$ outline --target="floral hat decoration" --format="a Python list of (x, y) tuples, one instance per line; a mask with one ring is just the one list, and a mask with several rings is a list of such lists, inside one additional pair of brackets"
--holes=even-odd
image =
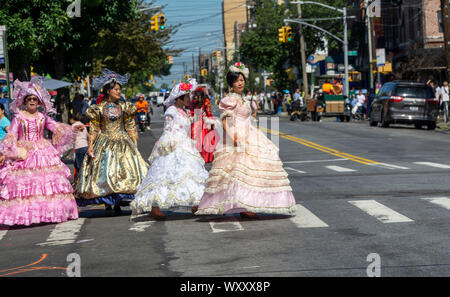
[(197, 89), (197, 84), (196, 79), (189, 79), (185, 81), (185, 82), (177, 84), (172, 90), (168, 98), (165, 100), (164, 104), (167, 108), (168, 107), (174, 104), (176, 99), (186, 94), (190, 94), (192, 92)]
[(236, 62), (234, 65), (230, 66), (229, 71), (237, 73), (242, 73), (246, 79), (247, 78), (249, 77), (249, 70), (244, 64), (240, 62)]
[(51, 101), (51, 96), (45, 88), (42, 80), (38, 78), (32, 78), (30, 82), (26, 81), (22, 82), (18, 80), (15, 80), (14, 85), (14, 90), (11, 97), (12, 97), (13, 101), (11, 104), (10, 110), (15, 113), (24, 108), (24, 99), (28, 96), (33, 95), (37, 97), (41, 105), (44, 109), (46, 114), (56, 114), (57, 112), (53, 105)]
[(101, 77), (95, 78), (93, 81), (93, 88), (97, 90), (103, 89), (102, 88), (106, 85), (112, 83), (117, 83), (121, 85), (122, 86), (127, 83), (130, 78), (130, 75), (128, 74), (122, 76), (108, 69), (104, 69), (103, 72), (103, 76)]

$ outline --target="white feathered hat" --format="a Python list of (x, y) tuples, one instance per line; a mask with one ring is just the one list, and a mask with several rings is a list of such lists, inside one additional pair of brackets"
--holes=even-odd
[(168, 107), (172, 105), (175, 104), (175, 100), (180, 97), (190, 93), (197, 89), (197, 84), (196, 79), (189, 79), (191, 80), (186, 80), (185, 82), (177, 84), (172, 90), (168, 98), (165, 100), (164, 104), (167, 108)]

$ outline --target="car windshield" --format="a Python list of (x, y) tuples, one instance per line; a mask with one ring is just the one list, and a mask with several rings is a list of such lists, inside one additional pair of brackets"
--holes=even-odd
[(397, 87), (395, 96), (396, 95), (397, 96), (409, 98), (423, 98), (425, 99), (434, 97), (432, 91), (432, 89), (428, 87), (409, 87), (411, 86), (406, 87), (400, 86), (401, 87)]

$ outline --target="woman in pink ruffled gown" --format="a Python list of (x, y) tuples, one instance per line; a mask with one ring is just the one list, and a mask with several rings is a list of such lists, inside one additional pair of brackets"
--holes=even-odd
[[(41, 80), (33, 80), (29, 82), (21, 82), (17, 80), (14, 84), (13, 103), (10, 109), (15, 115), (7, 135), (0, 144), (0, 151), (2, 155), (0, 163), (4, 163), (0, 169), (0, 225), (28, 225), (40, 223), (57, 223), (78, 218), (78, 211), (76, 202), (73, 195), (73, 189), (69, 180), (71, 173), (68, 167), (61, 160), (59, 156), (64, 152), (73, 148), (74, 134), (71, 126), (56, 122), (47, 114), (56, 112), (50, 100), (50, 96), (43, 86)], [(51, 142), (44, 138), (44, 128), (53, 132), (53, 138)], [(39, 105), (45, 109), (44, 114), (38, 111)], [(78, 130), (83, 128), (73, 128)]]
[(256, 104), (252, 105), (244, 99), (243, 92), (245, 85), (245, 80), (248, 76), (248, 69), (241, 63), (236, 63), (230, 70), (227, 76), (227, 81), (234, 91), (220, 101), (219, 107), (222, 113), (221, 117), (224, 129), (224, 146), (216, 151), (212, 168), (209, 174), (205, 191), (196, 214), (200, 215), (207, 214), (221, 214), (240, 213), (243, 218), (257, 218), (257, 213), (265, 213), (291, 215), (295, 214), (296, 204), (287, 174), (279, 157), (279, 150), (263, 133), (251, 124), (251, 120), (256, 113)]

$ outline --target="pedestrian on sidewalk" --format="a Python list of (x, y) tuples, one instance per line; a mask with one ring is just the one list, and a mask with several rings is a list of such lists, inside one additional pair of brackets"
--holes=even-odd
[(138, 135), (134, 117), (137, 112), (136, 106), (130, 102), (120, 101), (121, 87), (128, 82), (129, 76), (122, 76), (105, 68), (102, 77), (94, 79), (94, 89), (103, 89), (103, 99), (101, 103), (91, 106), (86, 113), (90, 121), (90, 131), (87, 155), (82, 164), (75, 186), (78, 206), (97, 205), (105, 204), (105, 214), (108, 216), (121, 214), (121, 204), (126, 204), (135, 198), (136, 189), (147, 173), (148, 165), (142, 157), (137, 147), (138, 143)]
[(175, 86), (163, 104), (167, 107), (164, 117), (164, 132), (155, 145), (149, 158), (150, 168), (145, 178), (137, 190), (136, 198), (130, 205), (132, 212), (131, 220), (141, 213), (148, 212), (151, 217), (157, 220), (164, 220), (167, 216), (161, 210), (181, 208), (188, 208), (193, 214), (196, 210), (204, 191), (205, 184), (208, 174), (204, 166), (205, 163), (190, 137), (191, 125), (191, 120), (185, 108), (189, 106), (191, 93), (197, 88), (197, 81), (193, 79)]
[(241, 63), (236, 63), (230, 67), (227, 76), (228, 85), (234, 90), (230, 95), (222, 99), (219, 107), (222, 112), (221, 116), (224, 132), (223, 147), (216, 151), (215, 158), (206, 186), (205, 192), (198, 208), (197, 215), (219, 215), (235, 213), (240, 213), (241, 217), (248, 218), (258, 218), (258, 213), (286, 214), (291, 215), (295, 212), (296, 204), (288, 178), (278, 154), (278, 148), (257, 128), (251, 125), (252, 112), (249, 102), (245, 101), (243, 94), (246, 81), (249, 76), (249, 70)]
[[(41, 223), (59, 223), (78, 218), (78, 210), (70, 181), (71, 171), (60, 159), (60, 155), (66, 151), (73, 148), (74, 133), (79, 129), (55, 121), (48, 115), (56, 112), (50, 99), (50, 95), (40, 79), (33, 79), (29, 82), (21, 82), (17, 79), (14, 83), (13, 102), (11, 106), (11, 112), (15, 114), (8, 133), (0, 145), (0, 151), (4, 154), (0, 159), (0, 163), (4, 166), (0, 167), (0, 225), (28, 225)], [(45, 128), (53, 132), (52, 142), (44, 138), (44, 132)], [(44, 113), (38, 112), (38, 107), (43, 109)]]

